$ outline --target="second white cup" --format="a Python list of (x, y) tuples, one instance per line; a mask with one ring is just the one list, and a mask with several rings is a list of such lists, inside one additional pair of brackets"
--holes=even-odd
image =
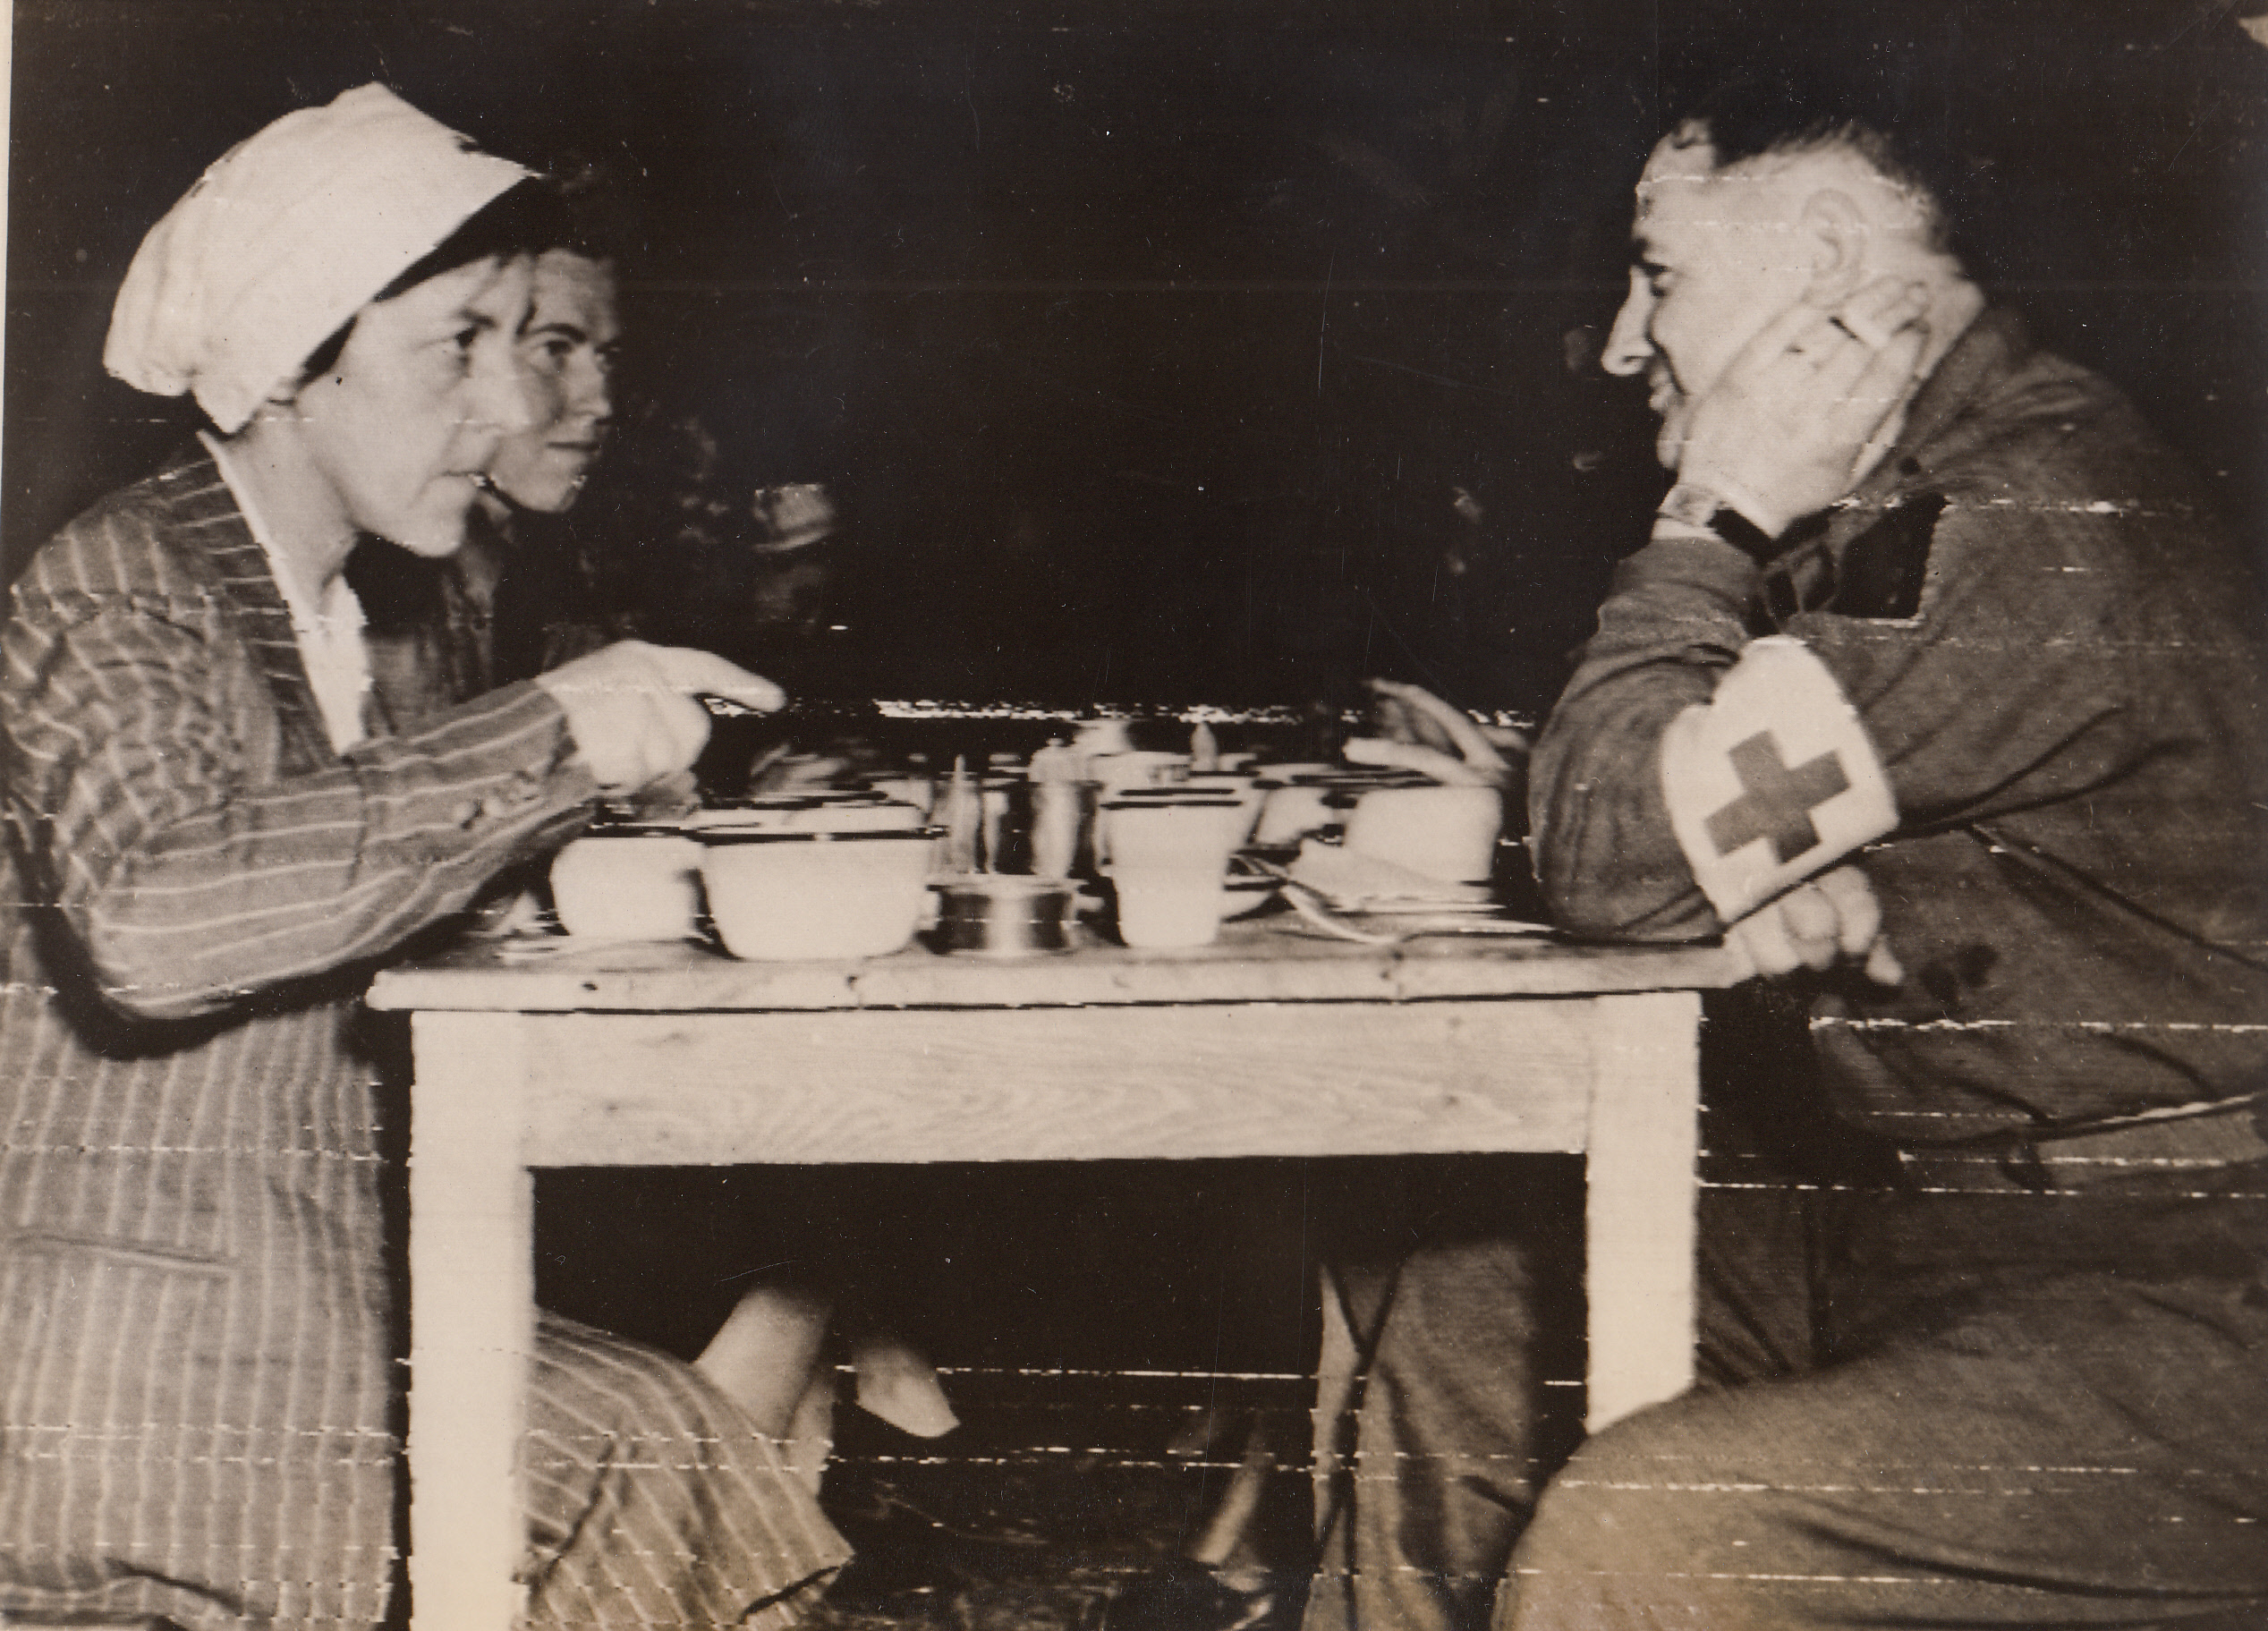
[(1114, 800), (1105, 803), (1100, 815), (1103, 850), (1111, 864), (1223, 875), (1234, 851), (1243, 843), (1247, 828), (1244, 811), (1236, 799), (1226, 796), (1204, 797), (1160, 796), (1154, 798)]
[(1185, 948), (1206, 945), (1216, 939), (1228, 898), (1222, 875), (1176, 870), (1121, 867), (1113, 872), (1119, 936), (1127, 947), (1143, 949)]
[(1348, 851), (1366, 854), (1447, 882), (1482, 882), (1491, 878), (1502, 818), (1501, 798), (1495, 787), (1433, 785), (1375, 788), (1361, 794), (1347, 819), (1344, 845)]

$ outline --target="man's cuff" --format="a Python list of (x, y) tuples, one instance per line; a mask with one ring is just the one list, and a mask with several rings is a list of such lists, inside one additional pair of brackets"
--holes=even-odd
[(1656, 537), (1708, 535), (1736, 547), (1763, 565), (1779, 554), (1778, 529), (1759, 523), (1764, 510), (1757, 501), (1697, 481), (1678, 481), (1665, 497), (1657, 510)]
[(1742, 618), (1761, 586), (1761, 569), (1750, 555), (1712, 536), (1658, 537), (1618, 565), (1611, 579), (1610, 597), (1679, 590), (1701, 593), (1730, 617)]
[(1711, 702), (1688, 709), (1670, 723), (1661, 741), (1661, 775), (1673, 831), (1697, 883), (1726, 924), (1896, 828), (1898, 813), (1883, 768), (1858, 715), (1825, 664), (1798, 640), (1776, 635), (1749, 642), (1720, 680)]

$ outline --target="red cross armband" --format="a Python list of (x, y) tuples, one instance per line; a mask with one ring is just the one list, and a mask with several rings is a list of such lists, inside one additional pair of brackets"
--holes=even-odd
[(1858, 715), (1825, 665), (1798, 639), (1776, 635), (1752, 641), (1721, 679), (1710, 703), (1689, 708), (1671, 722), (1663, 737), (1660, 771), (1673, 831), (1699, 885), (1727, 924), (1895, 828), (1897, 810), (1882, 767)]

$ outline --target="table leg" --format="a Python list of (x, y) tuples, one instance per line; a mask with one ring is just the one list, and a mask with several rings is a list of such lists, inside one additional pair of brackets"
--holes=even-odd
[(511, 1014), (423, 1012), (413, 1022), (415, 1062), (410, 1160), (411, 1382), (408, 1457), (412, 1486), (409, 1566), (414, 1624), (444, 1631), (510, 1631), (524, 1593), (512, 1576), (524, 1548), (524, 1522), (516, 1465), (528, 1363), (533, 1342), (532, 1177), (522, 1163), (523, 1020)]
[(1586, 1428), (1594, 1432), (1626, 1414), (1682, 1393), (1694, 1380), (1699, 998), (1691, 991), (1595, 997), (1601, 1025), (1587, 1148), (1586, 1278), (1589, 1313)]

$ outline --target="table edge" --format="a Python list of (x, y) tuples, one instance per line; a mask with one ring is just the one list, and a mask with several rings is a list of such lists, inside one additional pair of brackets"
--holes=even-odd
[(378, 973), (365, 998), (375, 1009), (477, 1012), (686, 1012), (875, 1010), (939, 1007), (1082, 1007), (1202, 1003), (1410, 1001), (1574, 997), (1725, 987), (1738, 978), (1731, 956), (1714, 944), (1577, 946), (1425, 952), (1350, 947), (1342, 955), (1092, 956), (998, 964), (921, 954), (835, 964), (752, 964), (722, 959), (648, 967), (411, 964)]

